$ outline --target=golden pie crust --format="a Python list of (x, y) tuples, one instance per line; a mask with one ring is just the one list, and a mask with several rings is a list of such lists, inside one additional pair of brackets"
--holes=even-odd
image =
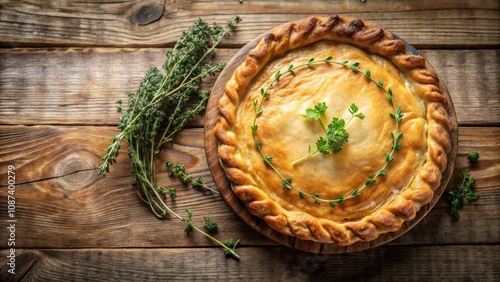
[[(299, 22), (287, 23), (268, 32), (234, 72), (224, 89), (224, 93), (218, 103), (220, 114), (214, 133), (219, 142), (218, 153), (224, 169), (234, 192), (251, 213), (261, 218), (270, 226), (279, 232), (302, 239), (325, 243), (334, 243), (344, 246), (360, 241), (372, 241), (384, 233), (398, 231), (404, 222), (413, 219), (420, 208), (431, 201), (447, 166), (447, 154), (451, 151), (450, 134), (452, 126), (447, 111), (448, 102), (440, 90), (438, 76), (426, 63), (424, 57), (408, 52), (406, 43), (378, 25), (362, 20), (334, 15), (327, 18), (311, 17)], [(255, 146), (251, 128), (256, 115), (254, 101), (261, 99), (261, 89), (270, 84), (277, 71), (285, 72), (290, 65), (300, 65), (312, 58), (322, 59), (328, 57), (337, 62), (358, 62), (361, 71), (369, 70), (373, 79), (381, 79), (386, 87), (392, 90), (394, 103), (402, 108), (403, 117), (398, 130), (403, 133), (400, 149), (394, 152), (394, 160), (387, 164), (385, 175), (377, 177), (377, 181), (365, 188), (359, 196), (332, 207), (327, 203), (319, 204), (309, 197), (303, 198), (295, 191), (284, 189), (282, 180), (265, 162)], [(311, 68), (306, 67), (295, 70), (295, 74), (282, 75), (269, 90), (270, 96), (262, 104), (263, 112), (257, 116), (258, 130), (254, 133), (265, 156), (272, 156), (272, 163), (283, 176), (292, 178), (293, 184), (305, 193), (318, 195), (326, 199), (337, 199), (338, 195), (349, 195), (387, 163), (384, 154), (391, 151), (395, 121), (390, 116), (393, 108), (380, 88), (365, 76), (341, 65), (329, 63), (320, 63)], [(315, 147), (315, 141), (323, 132), (316, 122), (300, 116), (319, 102), (326, 102), (328, 109), (324, 118), (326, 124), (334, 116), (349, 119), (348, 106), (355, 102), (366, 117), (362, 120), (355, 119), (345, 128), (349, 133), (348, 141), (339, 153), (328, 155), (318, 154), (303, 162), (293, 165), (293, 161), (305, 155), (309, 146)]]

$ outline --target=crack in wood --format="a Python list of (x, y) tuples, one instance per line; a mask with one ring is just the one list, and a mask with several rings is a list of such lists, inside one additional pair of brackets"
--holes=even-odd
[[(73, 171), (65, 174), (43, 178), (42, 178), (35, 180), (20, 182), (16, 182), (16, 186), (29, 184), (33, 184), (46, 181), (61, 179), (66, 177), (75, 175), (84, 172), (95, 171), (96, 178), (96, 180), (98, 176), (97, 172), (100, 168), (90, 168), (88, 169), (82, 169)], [(8, 185), (0, 185), (0, 189), (8, 187)]]

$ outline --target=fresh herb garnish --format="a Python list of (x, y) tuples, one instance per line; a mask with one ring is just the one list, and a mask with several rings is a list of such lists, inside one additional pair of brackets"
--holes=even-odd
[(218, 224), (214, 222), (209, 218), (204, 218), (204, 223), (205, 227), (209, 232), (214, 233), (218, 232)]
[(186, 224), (187, 225), (185, 229), (184, 230), (185, 233), (190, 234), (191, 234), (194, 228), (193, 224), (192, 223), (192, 212), (188, 209), (186, 209), (187, 215), (187, 217), (183, 218), (182, 221), (184, 221)]
[(479, 157), (479, 153), (477, 152), (472, 152), (468, 154), (467, 159), (472, 162), (474, 162), (478, 161)]
[(469, 203), (478, 200), (478, 193), (475, 188), (476, 179), (472, 176), (470, 174), (468, 170), (463, 170), (461, 173), (461, 181), (454, 190), (448, 191), (447, 198), (449, 205), (449, 213), (454, 219), (458, 220), (460, 217), (459, 211), (457, 211), (463, 207), (465, 200)]
[[(346, 200), (358, 197), (365, 188), (376, 183), (378, 177), (386, 176), (388, 164), (393, 161), (395, 152), (399, 150), (402, 145), (400, 141), (403, 137), (403, 133), (399, 132), (399, 125), (402, 121), (403, 117), (401, 106), (397, 106), (394, 101), (392, 89), (385, 87), (382, 79), (376, 80), (372, 77), (370, 70), (362, 71), (359, 66), (359, 62), (351, 63), (347, 61), (339, 62), (333, 61), (331, 55), (326, 58), (318, 60), (311, 58), (306, 63), (296, 66), (291, 65), (283, 72), (280, 70), (276, 72), (270, 84), (266, 87), (260, 89), (260, 99), (255, 99), (253, 102), (255, 113), (251, 129), (254, 145), (265, 164), (271, 168), (282, 181), (282, 187), (287, 190), (293, 190), (297, 192), (300, 198), (308, 198), (313, 200), (316, 204), (327, 203), (332, 207), (336, 207), (336, 204), (343, 204)], [(305, 67), (312, 69), (319, 63), (336, 64), (348, 68), (355, 73), (360, 73), (372, 82), (386, 94), (388, 103), (392, 106), (394, 112), (388, 115), (395, 121), (395, 129), (391, 132), (392, 142), (391, 151), (384, 154), (385, 158), (385, 164), (372, 176), (367, 178), (363, 184), (355, 189), (348, 195), (339, 195), (334, 199), (322, 199), (318, 193), (307, 193), (294, 186), (291, 181), (294, 179), (284, 176), (272, 163), (272, 156), (265, 156), (262, 150), (262, 144), (258, 141), (257, 136), (258, 126), (257, 119), (264, 111), (262, 106), (265, 100), (271, 98), (270, 90), (276, 81), (286, 74), (296, 75), (297, 70)], [(330, 136), (327, 128), (320, 122), (327, 136), (326, 139), (321, 136), (317, 143), (317, 151), (327, 153), (340, 151), (342, 147), (347, 141), (348, 133), (341, 131), (342, 127), (345, 131), (346, 122), (342, 119), (334, 118), (331, 123)], [(320, 121), (327, 109), (326, 103), (317, 103), (314, 108), (306, 110), (304, 117)], [(365, 118), (362, 113), (358, 113), (359, 109), (356, 104), (352, 104), (349, 109), (351, 116), (349, 122), (355, 117), (361, 119)], [(310, 145), (306, 159), (317, 152), (311, 152)], [(297, 163), (304, 160), (302, 158), (293, 163)]]
[(172, 177), (176, 175), (182, 182), (186, 183), (190, 183), (193, 187), (194, 188), (201, 188), (207, 190), (208, 190), (214, 193), (219, 194), (220, 193), (216, 190), (210, 187), (205, 183), (201, 177), (199, 177), (195, 178), (185, 173), (185, 166), (180, 164), (174, 164), (168, 161), (163, 164), (170, 170), (168, 174), (171, 178)]
[[(192, 212), (188, 210), (186, 218), (173, 211), (165, 202), (165, 189), (157, 189), (157, 176), (156, 161), (159, 153), (164, 144), (172, 141), (175, 134), (183, 129), (185, 125), (204, 110), (211, 90), (210, 87), (202, 89), (203, 78), (216, 75), (225, 67), (225, 61), (214, 64), (210, 61), (215, 55), (215, 48), (228, 33), (241, 19), (235, 16), (223, 27), (216, 24), (210, 26), (199, 18), (179, 39), (173, 48), (166, 52), (167, 58), (163, 66), (163, 72), (154, 67), (148, 70), (137, 91), (128, 95), (128, 101), (125, 106), (122, 100), (117, 101), (117, 109), (122, 115), (118, 126), (120, 133), (112, 138), (112, 143), (108, 148), (102, 164), (99, 169), (99, 174), (106, 175), (118, 156), (122, 139), (128, 144), (128, 154), (131, 160), (132, 170), (135, 177), (132, 182), (142, 200), (146, 202), (157, 217), (162, 218), (169, 214), (186, 223), (186, 232), (190, 234), (194, 230), (205, 235), (223, 248), (235, 258), (239, 258), (235, 251), (192, 224)], [(175, 190), (169, 190), (170, 198), (176, 198)], [(179, 176), (184, 177), (184, 170), (175, 171)], [(194, 184), (202, 186), (200, 179), (194, 179)], [(187, 177), (188, 182), (193, 180)]]
[(227, 248), (225, 250), (225, 254), (228, 255), (232, 255), (232, 253), (235, 253), (235, 250), (237, 246), (240, 241), (241, 240), (236, 240), (236, 241), (232, 238), (228, 238), (224, 243), (224, 244)]
[(176, 199), (177, 195), (174, 187), (168, 187), (168, 192), (170, 196), (171, 199), (174, 200)]
[(291, 163), (294, 165), (307, 159), (319, 152), (325, 155), (333, 153), (335, 154), (341, 151), (344, 145), (348, 140), (349, 134), (346, 130), (346, 128), (352, 120), (354, 118), (364, 119), (364, 114), (358, 112), (359, 108), (356, 104), (352, 103), (349, 108), (351, 116), (347, 122), (343, 119), (337, 117), (333, 117), (331, 123), (325, 126), (322, 119), (328, 107), (325, 102), (319, 102), (312, 108), (306, 109), (306, 114), (301, 116), (305, 118), (312, 119), (318, 121), (326, 136), (326, 138), (320, 137), (316, 142), (316, 150), (312, 151), (310, 146), (309, 146), (307, 155)]

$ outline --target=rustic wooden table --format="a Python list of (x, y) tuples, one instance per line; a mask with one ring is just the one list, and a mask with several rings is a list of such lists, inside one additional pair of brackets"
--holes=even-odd
[[(500, 281), (500, 28), (500, 2), (496, 0), (479, 1), (467, 0), (400, 1), (364, 0), (337, 1), (235, 0), (207, 1), (158, 0), (130, 1), (36, 1), (0, 0), (0, 199), (0, 281), (101, 281), (196, 280), (325, 281), (329, 280), (446, 281)], [(356, 17), (376, 22), (397, 34), (421, 51), (442, 77), (452, 97), (459, 124), (458, 154), (453, 177), (446, 190), (456, 187), (460, 170), (468, 169), (477, 180), (478, 201), (464, 207), (459, 221), (453, 221), (447, 213), (447, 205), (443, 197), (422, 221), (402, 236), (385, 245), (359, 252), (327, 255), (307, 253), (281, 246), (258, 233), (244, 223), (219, 195), (199, 193), (160, 173), (160, 181), (174, 185), (179, 193), (173, 208), (181, 213), (188, 207), (199, 222), (207, 216), (220, 224), (219, 238), (239, 238), (241, 260), (226, 258), (221, 250), (199, 234), (185, 235), (183, 223), (173, 218), (158, 221), (137, 196), (131, 185), (130, 163), (124, 147), (117, 162), (105, 178), (96, 174), (110, 140), (118, 131), (115, 101), (134, 91), (148, 67), (161, 65), (165, 59), (165, 52), (197, 18), (221, 24), (236, 14), (244, 20), (218, 50), (218, 60), (228, 60), (245, 44), (275, 25), (313, 15), (327, 16), (335, 13)], [(215, 186), (205, 159), (203, 117), (199, 117), (184, 131), (176, 136), (174, 145), (163, 150), (161, 159), (184, 163), (189, 174), (202, 177), (210, 186)], [(472, 150), (480, 153), (480, 161), (472, 166), (466, 157)], [(8, 172), (15, 172), (15, 183), (9, 187)], [(13, 194), (16, 203), (8, 201)]]

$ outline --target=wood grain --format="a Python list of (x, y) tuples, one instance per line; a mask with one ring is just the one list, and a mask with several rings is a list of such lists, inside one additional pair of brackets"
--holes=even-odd
[[(161, 48), (118, 49), (114, 48), (58, 48), (54, 49), (0, 49), (0, 124), (103, 125), (117, 125), (120, 114), (115, 111), (117, 99), (126, 100), (126, 93), (135, 91), (147, 69), (154, 66), (160, 67), (165, 60), (165, 49)], [(460, 125), (500, 125), (500, 70), (497, 66), (500, 62), (500, 50), (421, 50), (439, 74), (446, 85), (451, 96), (457, 113), (457, 118)], [(232, 49), (219, 49), (217, 59), (223, 61), (229, 61), (238, 50)], [(193, 126), (203, 126), (203, 119), (195, 119)]]
[[(111, 167), (111, 171), (104, 179), (96, 174), (111, 137), (118, 132), (114, 127), (70, 126), (0, 126), (0, 175), (5, 175), (7, 165), (11, 164), (15, 166), (17, 186), (16, 196), (17, 202), (16, 213), (18, 217), (17, 236), (20, 248), (44, 248), (169, 247), (212, 246), (204, 237), (195, 234), (190, 237), (183, 233), (184, 223), (172, 218), (161, 220), (156, 219), (145, 204), (140, 201), (130, 183), (132, 176), (125, 146), (121, 149), (117, 163)], [(460, 127), (459, 132), (459, 147), (455, 173), (448, 190), (457, 184), (459, 170), (467, 168), (476, 177), (480, 200), (462, 209), (460, 221), (454, 222), (447, 214), (447, 203), (441, 198), (436, 205), (418, 225), (389, 245), (433, 245), (445, 243), (466, 244), (492, 244), (500, 242), (500, 227), (495, 224), (484, 224), (484, 220), (495, 222), (500, 221), (500, 209), (498, 205), (500, 198), (500, 129), (493, 127)], [(219, 195), (201, 192), (181, 184), (178, 180), (169, 178), (165, 171), (161, 170), (158, 182), (165, 186), (174, 185), (179, 196), (176, 201), (171, 203), (173, 209), (183, 215), (187, 207), (193, 212), (196, 223), (201, 225), (204, 217), (210, 217), (220, 225), (219, 238), (241, 238), (243, 246), (277, 245), (242, 222)], [(166, 160), (185, 163), (187, 173), (201, 177), (212, 187), (217, 188), (209, 171), (204, 149), (204, 132), (202, 128), (191, 128), (180, 133), (173, 144), (162, 151), (159, 165)], [(482, 158), (472, 167), (465, 158), (470, 151), (478, 151)], [(0, 203), (5, 203), (7, 194), (5, 178), (0, 178)], [(0, 237), (0, 248), (6, 248), (6, 232), (1, 232)], [(6, 214), (0, 212), (0, 222), (5, 222)], [(482, 136), (482, 141), (477, 143), (477, 136)]]
[[(7, 233), (0, 231), (0, 281), (121, 281), (178, 280), (329, 281), (333, 280), (402, 281), (500, 281), (498, 257), (500, 237), (499, 223), (500, 179), (500, 83), (498, 66), (500, 61), (500, 2), (496, 0), (349, 1), (341, 0), (326, 1), (244, 0), (242, 4), (237, 0), (107, 0), (55, 1), (0, 0), (0, 219), (0, 229), (5, 230), (6, 214), (6, 165), (16, 165), (16, 214), (19, 220), (16, 224), (16, 276), (6, 275)], [(146, 69), (163, 64), (165, 50), (198, 18), (221, 24), (234, 15), (240, 15), (244, 20), (218, 50), (218, 60), (228, 60), (244, 45), (270, 28), (282, 23), (312, 15), (324, 16), (337, 13), (374, 21), (391, 30), (419, 49), (439, 72), (453, 99), (459, 123), (459, 146), (454, 175), (447, 189), (456, 186), (459, 170), (468, 168), (477, 179), (478, 201), (463, 207), (460, 221), (453, 221), (446, 213), (447, 205), (442, 197), (419, 225), (387, 245), (357, 253), (334, 255), (307, 254), (278, 245), (255, 231), (239, 219), (220, 196), (195, 191), (168, 177), (165, 172), (160, 173), (160, 182), (174, 185), (180, 196), (171, 206), (181, 213), (189, 206), (198, 225), (204, 217), (212, 217), (221, 226), (217, 238), (241, 238), (240, 262), (225, 258), (221, 251), (201, 235), (188, 236), (183, 233), (184, 224), (171, 218), (159, 221), (138, 198), (130, 183), (131, 175), (125, 146), (107, 178), (97, 177), (97, 168), (116, 128), (119, 114), (114, 112), (115, 101), (136, 88)], [(203, 116), (191, 124), (162, 155), (158, 165), (166, 159), (187, 163), (187, 170), (215, 187), (204, 155)], [(466, 160), (466, 155), (475, 149), (482, 157), (474, 166)]]
[(500, 44), (500, 20), (498, 16), (499, 2), (494, 0), (482, 1), (430, 0), (392, 4), (382, 0), (358, 1), (326, 1), (315, 0), (305, 3), (297, 1), (244, 1), (241, 5), (237, 0), (211, 1), (164, 1), (158, 0), (136, 1), (81, 1), (75, 2), (67, 0), (53, 1), (28, 1), (7, 0), (2, 1), (0, 17), (0, 45), (9, 47), (30, 46), (116, 46), (124, 47), (143, 46), (155, 47), (171, 45), (195, 20), (201, 17), (208, 22), (215, 22), (222, 24), (232, 16), (240, 15), (244, 21), (239, 25), (237, 35), (226, 41), (227, 46), (243, 45), (263, 32), (279, 24), (313, 15), (323, 16), (338, 13), (374, 21), (396, 33), (416, 47), (443, 47), (460, 45), (475, 48)]
[[(338, 255), (313, 255), (291, 250), (283, 251), (283, 247), (247, 247), (238, 249), (242, 256), (241, 262), (225, 258), (221, 250), (212, 248), (168, 249), (85, 249), (75, 250), (53, 249), (33, 249), (19, 250), (18, 259), (21, 266), (15, 277), (23, 277), (23, 281), (99, 281), (104, 277), (109, 281), (193, 281), (197, 280), (210, 281), (220, 281), (224, 279), (231, 281), (330, 281), (334, 279), (340, 281), (499, 281), (500, 271), (497, 255), (500, 251), (500, 246), (481, 245), (477, 246), (463, 245), (451, 245), (453, 246), (383, 247), (363, 252)], [(6, 250), (1, 250), (0, 255), (0, 280), (5, 281), (14, 281), (6, 272)]]

